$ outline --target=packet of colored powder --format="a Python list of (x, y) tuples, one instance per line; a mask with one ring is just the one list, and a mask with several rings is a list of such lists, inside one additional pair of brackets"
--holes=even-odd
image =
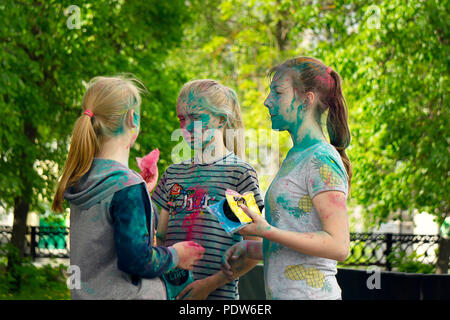
[(260, 210), (256, 203), (253, 192), (247, 192), (242, 195), (233, 190), (228, 189), (225, 194), (226, 198), (213, 205), (208, 207), (209, 212), (217, 217), (223, 229), (230, 235), (236, 232), (247, 224), (252, 222), (252, 219), (248, 217), (239, 205), (244, 204), (250, 209), (259, 214), (261, 214)]
[(162, 278), (166, 286), (167, 296), (167, 300), (175, 300), (179, 293), (191, 283), (194, 282), (193, 274), (192, 271), (179, 268), (170, 271), (164, 274), (163, 274)]

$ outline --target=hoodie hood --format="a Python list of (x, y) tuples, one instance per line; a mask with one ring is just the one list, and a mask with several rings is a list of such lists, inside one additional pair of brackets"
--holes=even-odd
[(125, 166), (119, 162), (114, 160), (98, 158), (94, 158), (90, 170), (74, 185), (65, 190), (64, 197), (72, 205), (78, 206), (82, 210), (86, 210), (95, 204), (100, 202), (109, 196), (122, 189), (136, 184), (145, 183), (143, 179), (139, 174)]

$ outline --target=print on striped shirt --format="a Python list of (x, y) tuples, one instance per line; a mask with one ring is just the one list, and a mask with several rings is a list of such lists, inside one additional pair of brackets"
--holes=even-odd
[[(195, 280), (203, 279), (213, 275), (220, 271), (222, 257), (228, 248), (243, 239), (240, 234), (228, 235), (222, 227), (216, 217), (208, 212), (207, 207), (212, 205), (225, 198), (225, 190), (230, 189), (242, 194), (248, 191), (253, 191), (258, 206), (262, 207), (264, 203), (260, 191), (256, 172), (253, 167), (231, 152), (222, 158), (207, 164), (197, 164), (191, 159), (177, 164), (173, 164), (168, 167), (159, 182), (152, 195), (152, 201), (169, 212), (169, 219), (167, 228), (165, 245), (169, 246), (181, 241), (192, 240), (205, 247), (205, 254), (193, 270)], [(239, 298), (238, 289), (238, 281), (234, 280), (211, 293), (207, 299), (235, 299)]]

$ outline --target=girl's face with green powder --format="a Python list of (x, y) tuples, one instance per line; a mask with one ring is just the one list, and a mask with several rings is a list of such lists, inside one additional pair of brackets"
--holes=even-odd
[(305, 103), (294, 88), (292, 82), (291, 78), (287, 72), (281, 73), (276, 73), (270, 85), (270, 92), (264, 103), (264, 105), (268, 108), (272, 123), (272, 129), (282, 131), (286, 130), (293, 132), (301, 125), (304, 119), (304, 113), (302, 112), (305, 107)]
[(180, 97), (177, 104), (177, 113), (183, 134), (185, 140), (192, 149), (200, 147), (202, 150), (211, 143), (216, 133), (216, 130), (222, 130), (224, 125), (221, 117), (216, 116), (206, 108), (206, 102), (204, 98), (200, 97), (196, 97), (191, 93), (186, 97)]

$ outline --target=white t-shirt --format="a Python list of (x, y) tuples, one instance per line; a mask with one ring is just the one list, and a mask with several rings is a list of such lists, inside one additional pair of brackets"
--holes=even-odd
[[(339, 154), (333, 146), (325, 142), (320, 142), (305, 150), (291, 149), (288, 154), (267, 192), (265, 200), (265, 213), (267, 221), (272, 225), (280, 229), (303, 233), (308, 232), (315, 232), (323, 230), (321, 222), (311, 200), (317, 194), (326, 191), (342, 191), (347, 197), (348, 189), (348, 179), (346, 171)], [(277, 243), (263, 239), (265, 290), (267, 298), (288, 300), (299, 299), (311, 299), (324, 300), (341, 298), (341, 290), (335, 278), (337, 272), (335, 260), (312, 256), (300, 253)]]

